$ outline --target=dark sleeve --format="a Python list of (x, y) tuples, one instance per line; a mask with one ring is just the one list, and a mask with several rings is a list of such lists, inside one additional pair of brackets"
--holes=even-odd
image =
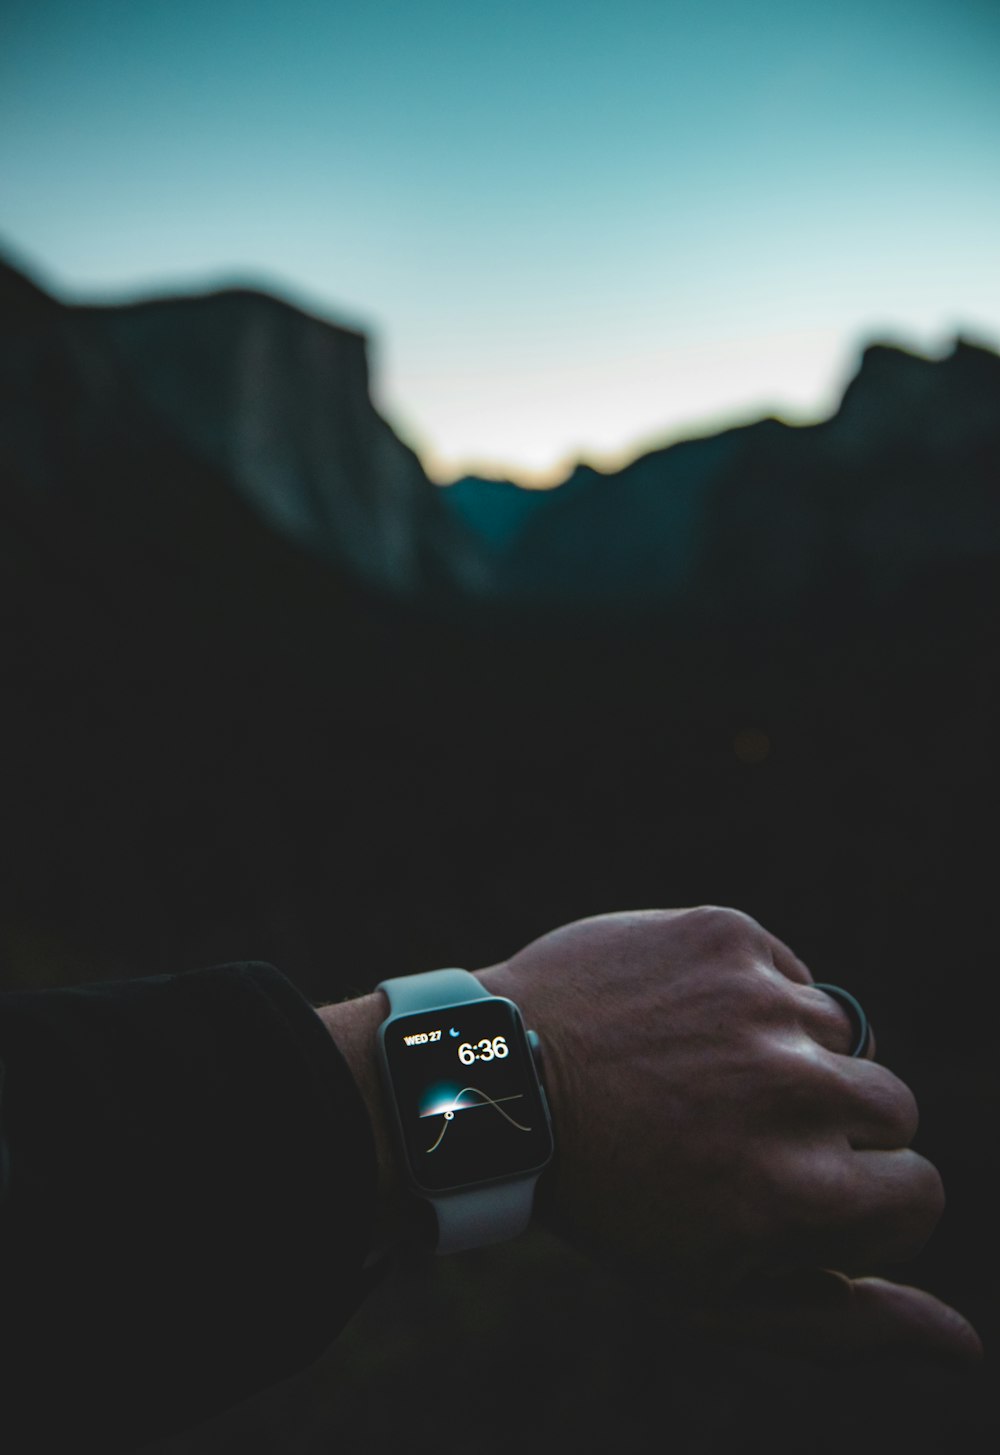
[(77, 989), (0, 995), (0, 1182), (0, 1447), (7, 1451), (89, 1449), (107, 1455), (196, 1423), (306, 1366), (331, 1342), (364, 1295), (362, 1269), (372, 1229), (376, 1183), (375, 1148), (365, 1104), (346, 1063), (311, 1005), (270, 965), (247, 964)]

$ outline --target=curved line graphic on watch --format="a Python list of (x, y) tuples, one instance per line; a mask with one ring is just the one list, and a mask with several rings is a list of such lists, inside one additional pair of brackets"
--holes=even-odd
[[(439, 1146), (450, 1123), (454, 1119), (455, 1111), (468, 1110), (490, 1105), (515, 1127), (529, 1133), (532, 1129), (518, 1122), (499, 1106), (499, 1101), (522, 1099), (521, 1093), (497, 1099), (493, 1099), (481, 1089), (469, 1086), (462, 1089), (455, 1096), (450, 1107), (442, 1111), (438, 1110), (424, 1115), (441, 1115), (443, 1119), (441, 1129), (434, 1143), (426, 1149), (427, 1153), (433, 1152)], [(484, 1098), (480, 1102), (459, 1106), (458, 1101), (467, 1091)]]

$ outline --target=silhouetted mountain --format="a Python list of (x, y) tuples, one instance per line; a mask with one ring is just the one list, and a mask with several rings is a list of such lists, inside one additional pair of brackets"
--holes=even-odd
[(232, 289), (198, 297), (167, 299), (122, 307), (75, 309), (74, 319), (86, 336), (106, 346), (151, 414), (191, 454), (225, 476), (262, 519), (292, 541), (349, 570), (373, 587), (408, 595), (426, 583), (423, 550), (441, 519), (437, 498), (416, 457), (377, 414), (370, 400), (365, 339), (361, 334), (320, 321), (260, 292)]
[(835, 416), (822, 424), (796, 428), (771, 419), (649, 453), (610, 476), (581, 465), (561, 488), (527, 496), (513, 485), (467, 479), (445, 492), (446, 502), (480, 538), (492, 564), (490, 591), (510, 602), (575, 604), (589, 610), (679, 604), (734, 612), (795, 605), (833, 587), (876, 596), (901, 585), (930, 562), (981, 560), (1000, 552), (1000, 357), (960, 340), (949, 358), (934, 362), (882, 344), (868, 348)]
[[(697, 614), (786, 609), (830, 590), (876, 596), (904, 585), (930, 563), (980, 561), (1000, 549), (1000, 505), (994, 488), (1000, 451), (1000, 358), (963, 341), (937, 362), (882, 345), (869, 347), (832, 420), (796, 428), (771, 419), (647, 453), (612, 475), (581, 465), (558, 490), (528, 492), (506, 482), (464, 480), (443, 490), (431, 486), (418, 461), (371, 405), (364, 338), (260, 293), (244, 289), (103, 308), (63, 308), (9, 268), (4, 270), (4, 308), (18, 337), (4, 348), (7, 468), (44, 491), (69, 488), (84, 449), (101, 456), (103, 471), (116, 473), (130, 454), (154, 448), (168, 499), (148, 481), (129, 504), (148, 527), (161, 511), (174, 515), (190, 471), (210, 473), (225, 491), (281, 536), (372, 589), (411, 600), (453, 597), (492, 604), (594, 611), (684, 606)], [(190, 541), (199, 538), (198, 501), (183, 530)]]

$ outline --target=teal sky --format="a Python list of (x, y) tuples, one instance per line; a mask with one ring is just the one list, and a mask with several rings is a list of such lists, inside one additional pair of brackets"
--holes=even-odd
[(866, 339), (880, 336), (937, 352), (958, 332), (1000, 345), (1000, 8), (994, 0), (840, 0), (823, 8), (797, 0), (421, 0), (363, 4), (308, 0), (5, 0), (0, 14), (0, 247), (63, 297), (108, 299), (236, 281), (257, 283), (371, 333), (375, 399), (440, 480), (474, 468), (544, 483), (580, 456), (614, 465), (644, 445), (769, 411), (804, 420), (829, 412)]

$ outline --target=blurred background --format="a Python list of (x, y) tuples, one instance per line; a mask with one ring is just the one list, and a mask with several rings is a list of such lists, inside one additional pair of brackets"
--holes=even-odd
[[(825, 11), (780, 0), (359, 4), (7, 0), (0, 12), (0, 639), (3, 735), (0, 924), (3, 987), (54, 986), (251, 958), (272, 960), (314, 1001), (365, 991), (386, 975), (497, 960), (563, 920), (623, 908), (717, 902), (749, 911), (871, 1010), (882, 1058), (914, 1087), (924, 1116), (917, 1146), (942, 1169), (950, 1206), (933, 1243), (902, 1276), (956, 1303), (989, 1340), (1000, 1332), (993, 1214), (1000, 1080), (989, 997), (996, 974), (996, 818), (1000, 803), (1000, 11), (988, 0), (849, 0)], [(991, 1367), (972, 1380), (898, 1363), (839, 1375), (757, 1353), (708, 1351), (678, 1339), (656, 1308), (538, 1233), (506, 1247), (397, 1271), (315, 1371), (163, 1451), (435, 1448), (525, 1449), (826, 1452), (907, 1443), (912, 1449), (994, 1450), (999, 1427)], [(408, 1420), (449, 1368), (450, 1413), (421, 1446)]]

